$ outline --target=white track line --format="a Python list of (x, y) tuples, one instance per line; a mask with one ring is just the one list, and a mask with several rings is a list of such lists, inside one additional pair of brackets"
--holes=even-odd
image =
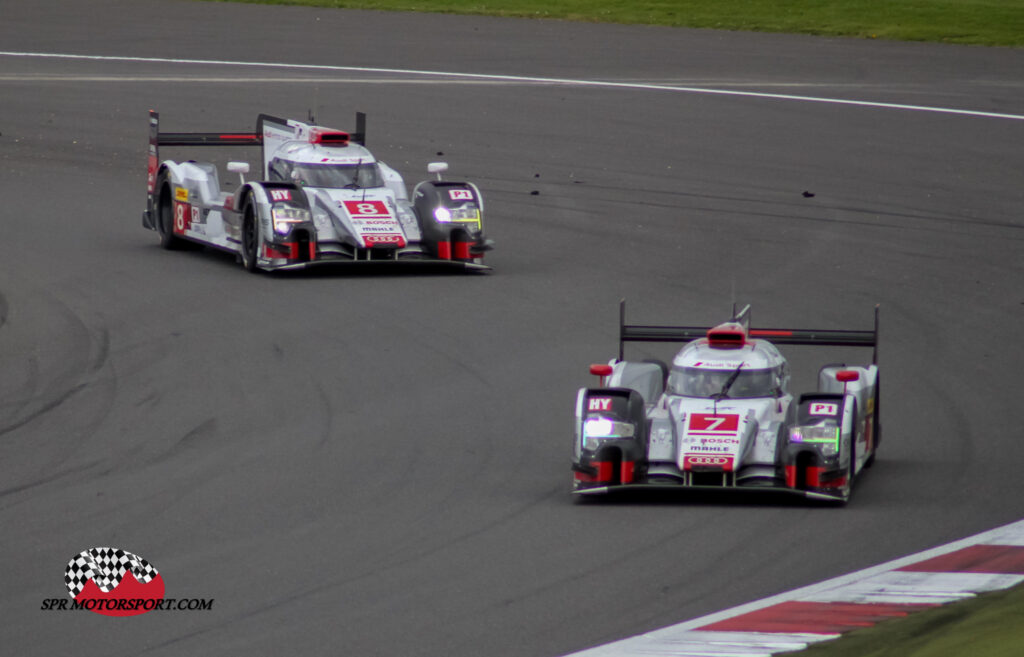
[(543, 84), (584, 87), (677, 92), (682, 93), (730, 96), (856, 106), (883, 109), (891, 109), (965, 116), (1015, 120), (1024, 120), (1024, 115), (927, 106), (759, 92), (655, 84), (501, 75), (404, 69), (263, 62), (249, 62), (218, 60), (85, 55), (0, 51), (0, 56), (103, 61), (133, 62), (250, 67), (263, 67), (299, 70), (340, 71), (381, 74), (381, 73), (433, 77), (452, 77), (473, 80)]

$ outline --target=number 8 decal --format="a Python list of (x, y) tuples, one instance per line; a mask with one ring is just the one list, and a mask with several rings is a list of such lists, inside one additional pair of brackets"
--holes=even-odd
[(357, 204), (358, 212), (361, 214), (377, 214), (377, 209), (375, 203), (367, 203), (363, 202)]
[(178, 233), (183, 232), (185, 228), (185, 204), (179, 203), (175, 203), (175, 228)]

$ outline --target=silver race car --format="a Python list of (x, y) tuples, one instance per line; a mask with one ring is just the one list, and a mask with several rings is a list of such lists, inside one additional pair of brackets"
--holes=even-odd
[[(873, 330), (750, 329), (748, 306), (725, 323), (712, 327), (626, 325), (624, 303), (620, 309), (620, 356), (606, 364), (591, 365), (591, 373), (601, 377), (601, 387), (579, 389), (576, 402), (573, 452), (574, 494), (591, 495), (632, 488), (781, 490), (810, 498), (846, 503), (856, 475), (873, 462), (879, 440), (878, 308)], [(788, 391), (790, 375), (787, 363), (776, 344), (872, 347), (872, 362), (866, 366), (826, 365), (819, 370), (817, 391), (795, 396)], [(686, 342), (669, 366), (659, 361), (624, 361), (624, 342)]]
[[(421, 261), (475, 270), (489, 270), (483, 263), (484, 252), (492, 248), (482, 231), (483, 198), (474, 183), (443, 181), (440, 174), (448, 169), (445, 162), (430, 163), (427, 170), (438, 178), (418, 183), (412, 191), (412, 200), (400, 174), (374, 157), (365, 146), (365, 114), (357, 113), (357, 131), (352, 133), (260, 114), (255, 133), (161, 133), (158, 113), (151, 110), (147, 185), (148, 197), (142, 225), (159, 233), (161, 245), (169, 249), (195, 242), (234, 253), (248, 271), (304, 268), (325, 263)], [(260, 148), (263, 171), (260, 181), (245, 181), (248, 162), (227, 162), (227, 171), (241, 178), (235, 191), (222, 191), (217, 166), (208, 162), (160, 160), (160, 146), (247, 146)]]

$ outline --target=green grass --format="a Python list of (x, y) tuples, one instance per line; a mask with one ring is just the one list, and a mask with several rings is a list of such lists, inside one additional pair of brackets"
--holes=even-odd
[(998, 46), (1024, 47), (1024, 0), (638, 0), (626, 2), (622, 0), (504, 0), (494, 3), (478, 0), (234, 0), (242, 2), (358, 9), (433, 12), (497, 16), (560, 19), (583, 21), (775, 32)]
[(889, 620), (872, 627), (848, 633), (836, 640), (817, 644), (803, 651), (785, 654), (803, 657), (1020, 657), (1024, 652), (1024, 586), (1020, 585), (1011, 589), (985, 594), (972, 599), (916, 613), (904, 618)]

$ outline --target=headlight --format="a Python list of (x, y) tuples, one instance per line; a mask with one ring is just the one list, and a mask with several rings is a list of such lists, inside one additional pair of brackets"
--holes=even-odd
[(809, 443), (817, 445), (821, 450), (823, 455), (827, 457), (836, 455), (838, 452), (838, 445), (840, 432), (838, 427), (830, 426), (801, 426), (790, 429), (790, 441), (794, 443)]
[(631, 423), (615, 421), (604, 417), (591, 417), (584, 422), (583, 430), (584, 444), (587, 449), (594, 450), (599, 446), (601, 440), (609, 439), (632, 438), (635, 434), (635, 426)]
[(440, 223), (461, 222), (466, 222), (470, 223), (479, 222), (480, 216), (479, 209), (472, 207), (467, 207), (451, 209), (442, 206), (435, 209), (434, 212), (435, 219)]
[(307, 209), (284, 206), (272, 207), (272, 216), (274, 224), (274, 228), (276, 232), (283, 235), (288, 233), (292, 224), (306, 222), (310, 221), (310, 213)]

